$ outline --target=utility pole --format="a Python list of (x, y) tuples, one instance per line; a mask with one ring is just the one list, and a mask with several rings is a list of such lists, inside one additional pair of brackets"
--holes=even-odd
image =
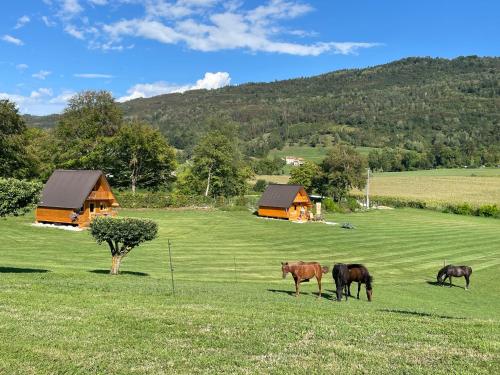
[(367, 171), (367, 177), (366, 194), (366, 208), (369, 209), (370, 207), (369, 193), (370, 185), (370, 168), (368, 168)]

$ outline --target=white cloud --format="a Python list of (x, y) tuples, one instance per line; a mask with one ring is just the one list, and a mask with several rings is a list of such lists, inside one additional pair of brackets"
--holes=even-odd
[(56, 23), (52, 21), (46, 16), (42, 16), (41, 18), (44, 23), (47, 27), (52, 27), (56, 25)]
[(303, 30), (288, 32), (279, 25), (281, 21), (298, 17), (314, 10), (310, 5), (296, 1), (274, 0), (249, 10), (242, 9), (240, 4), (234, 3), (223, 12), (214, 7), (217, 1), (189, 0), (179, 0), (175, 2), (168, 2), (161, 0), (150, 0), (145, 5), (145, 17), (121, 20), (115, 23), (103, 25), (102, 30), (108, 41), (100, 44), (109, 47), (121, 43), (124, 37), (144, 38), (167, 44), (185, 43), (190, 49), (205, 52), (224, 50), (244, 49), (253, 52), (264, 52), (308, 56), (315, 56), (328, 52), (339, 54), (353, 54), (362, 48), (369, 48), (379, 45), (378, 43), (358, 42), (322, 42), (300, 43), (282, 40), (279, 36), (284, 34), (299, 37), (311, 37), (316, 35)]
[(77, 15), (83, 11), (83, 7), (80, 4), (78, 0), (61, 0), (59, 15), (61, 18), (68, 19), (72, 18)]
[(19, 18), (14, 28), (14, 29), (18, 29), (23, 27), (25, 25), (30, 22), (30, 17), (26, 15), (23, 15), (23, 16)]
[(16, 65), (16, 69), (21, 70), (19, 71), (23, 71), (26, 70), (29, 66), (27, 64), (21, 63), (23, 64), (18, 64)]
[(225, 72), (221, 72), (213, 73), (207, 72), (202, 79), (197, 80), (194, 84), (183, 85), (173, 84), (161, 81), (143, 84), (137, 84), (126, 91), (128, 95), (118, 98), (117, 101), (122, 102), (139, 98), (145, 98), (164, 94), (175, 93), (182, 93), (186, 91), (200, 89), (205, 89), (209, 90), (223, 87), (229, 85), (231, 80), (229, 73)]
[(72, 25), (66, 25), (64, 29), (66, 33), (67, 33), (75, 38), (82, 40), (84, 40), (85, 39), (83, 31), (77, 29), (77, 28)]
[(47, 76), (48, 76), (52, 73), (50, 71), (42, 70), (41, 70), (37, 73), (32, 74), (32, 77), (42, 80), (45, 80)]
[(91, 79), (96, 78), (112, 78), (115, 76), (107, 74), (91, 73), (78, 73), (73, 75), (75, 76), (73, 77), (82, 78), (87, 78)]
[(0, 99), (9, 99), (16, 103), (23, 114), (27, 113), (35, 115), (44, 115), (61, 112), (67, 104), (67, 102), (75, 93), (71, 91), (64, 91), (55, 97), (52, 89), (48, 88), (40, 88), (33, 91), (28, 95), (23, 95), (0, 92)]
[(6, 42), (20, 46), (24, 45), (24, 42), (21, 40), (10, 35), (3, 35), (1, 39)]
[[(315, 56), (329, 52), (337, 54), (356, 54), (361, 49), (374, 47), (382, 44), (363, 41), (315, 41), (317, 33), (306, 30), (289, 30), (284, 24), (287, 20), (291, 20), (309, 13), (314, 10), (310, 4), (300, 0), (267, 0), (260, 5), (250, 6), (239, 0), (117, 0), (113, 2), (106, 0), (51, 0), (57, 10), (56, 16), (60, 19), (65, 32), (78, 39), (87, 41), (88, 48), (106, 51), (121, 51), (134, 45), (123, 41), (127, 38), (140, 38), (156, 41), (160, 43), (174, 45), (181, 44), (192, 50), (208, 52), (224, 50), (244, 50), (254, 53), (261, 52), (308, 56)], [(124, 18), (106, 23), (92, 22), (84, 12), (83, 4), (93, 6), (107, 6), (118, 7), (125, 4), (143, 8), (143, 14), (136, 12), (133, 18)], [(42, 18), (47, 25), (51, 21)]]

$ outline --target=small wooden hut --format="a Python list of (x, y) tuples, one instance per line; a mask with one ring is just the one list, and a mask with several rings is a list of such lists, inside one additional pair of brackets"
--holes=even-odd
[(81, 227), (85, 227), (89, 225), (92, 218), (99, 216), (113, 216), (117, 213), (112, 209), (119, 206), (112, 192), (109, 184), (105, 176), (102, 171), (92, 170), (55, 170), (44, 187), (41, 199), (36, 210), (36, 222), (67, 224)]
[(293, 221), (308, 221), (310, 218), (310, 211), (312, 207), (311, 201), (303, 186), (299, 185), (275, 184), (270, 184), (266, 189), (258, 203), (258, 215), (265, 217), (281, 218)]

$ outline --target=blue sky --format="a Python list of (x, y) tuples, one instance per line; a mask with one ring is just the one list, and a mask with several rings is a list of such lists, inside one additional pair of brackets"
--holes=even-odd
[(23, 113), (42, 114), (60, 112), (71, 95), (84, 89), (103, 89), (111, 91), (118, 101), (198, 88), (214, 89), (225, 85), (261, 81), (270, 81), (318, 74), (338, 69), (371, 66), (410, 56), (456, 57), (462, 55), (498, 56), (500, 51), (500, 1), (487, 0), (351, 1), (324, 0), (320, 1), (273, 0), (263, 1), (177, 0), (19, 0), (2, 2), (0, 18), (0, 97), (14, 99)]

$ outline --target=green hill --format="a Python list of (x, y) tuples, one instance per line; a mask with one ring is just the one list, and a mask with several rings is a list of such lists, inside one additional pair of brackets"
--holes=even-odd
[[(293, 79), (268, 83), (250, 83), (213, 90), (196, 90), (178, 94), (168, 94), (145, 99), (132, 100), (121, 105), (127, 118), (141, 119), (157, 125), (177, 148), (190, 148), (214, 118), (224, 118), (236, 123), (248, 155), (262, 155), (271, 149), (295, 142), (315, 143), (342, 141), (358, 146), (375, 147), (399, 147), (418, 150), (437, 142), (453, 147), (461, 147), (470, 143), (473, 148), (489, 148), (500, 144), (500, 58), (470, 56), (450, 60), (439, 58), (408, 58), (383, 65), (362, 69), (341, 70), (313, 77)], [(58, 119), (53, 117), (26, 117), (29, 124), (48, 127)]]

